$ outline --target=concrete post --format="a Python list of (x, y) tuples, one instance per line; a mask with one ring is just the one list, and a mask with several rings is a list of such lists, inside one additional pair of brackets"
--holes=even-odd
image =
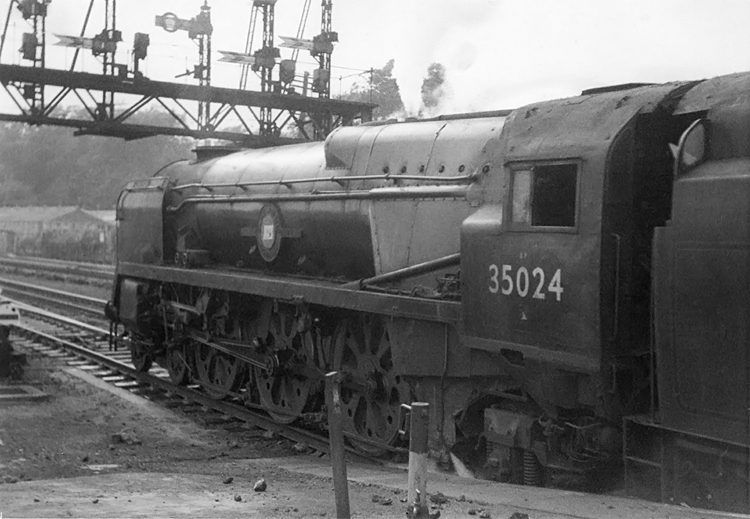
[(350, 513), (344, 439), (342, 413), (340, 397), (340, 383), (342, 378), (340, 372), (330, 372), (325, 376), (326, 386), (326, 401), (328, 416), (329, 439), (337, 518), (342, 519), (350, 519)]
[(429, 413), (429, 403), (415, 402), (411, 406), (409, 456), (408, 479), (408, 493), (407, 502), (409, 507), (408, 512), (409, 517), (427, 517), (429, 513), (426, 490), (427, 476), (428, 448)]

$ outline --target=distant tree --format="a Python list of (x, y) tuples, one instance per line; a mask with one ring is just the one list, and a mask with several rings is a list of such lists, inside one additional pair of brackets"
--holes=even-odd
[(373, 119), (378, 120), (386, 119), (404, 110), (404, 106), (397, 81), (393, 76), (395, 60), (390, 59), (383, 68), (371, 70), (363, 75), (369, 79), (366, 83), (358, 82), (354, 84), (350, 91), (342, 95), (340, 99), (345, 100), (372, 103), (379, 105), (373, 112)]
[[(30, 126), (19, 123), (0, 124), (0, 163), (4, 167), (0, 173), (0, 205), (81, 205), (88, 208), (113, 208), (121, 189), (131, 180), (151, 176), (168, 163), (180, 158), (190, 158), (193, 142), (189, 139), (160, 136), (130, 141), (115, 138), (88, 136), (74, 137), (72, 129), (48, 126)], [(150, 121), (163, 123), (163, 113), (144, 111), (140, 116), (140, 122), (148, 125)], [(70, 111), (62, 117), (86, 119), (85, 114)]]
[(437, 107), (444, 93), (443, 85), (446, 79), (446, 74), (445, 67), (439, 63), (432, 63), (427, 70), (427, 77), (424, 78), (421, 89), (421, 95), (423, 106), (428, 109)]
[(31, 188), (27, 185), (12, 178), (2, 178), (0, 181), (0, 206), (36, 205), (36, 198)]

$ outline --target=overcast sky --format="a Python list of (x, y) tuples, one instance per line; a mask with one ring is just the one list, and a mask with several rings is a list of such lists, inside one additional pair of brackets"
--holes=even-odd
[[(333, 27), (340, 39), (333, 54), (332, 95), (348, 89), (363, 70), (382, 67), (389, 59), (395, 59), (395, 71), (408, 112), (414, 113), (420, 108), (420, 87), (429, 64), (440, 61), (447, 69), (446, 93), (439, 111), (446, 113), (511, 108), (539, 100), (576, 95), (585, 88), (628, 82), (661, 82), (710, 77), (722, 74), (750, 70), (750, 0), (333, 0)], [(127, 61), (135, 32), (149, 32), (152, 44), (144, 71), (151, 79), (191, 82), (173, 78), (197, 62), (197, 49), (184, 32), (170, 34), (154, 26), (154, 17), (169, 11), (187, 19), (197, 15), (204, 0), (117, 0), (118, 24), (124, 38), (117, 55), (119, 63)], [(213, 50), (243, 51), (253, 0), (209, 0), (214, 27)], [(89, 0), (52, 0), (49, 9), (48, 27), (49, 41), (48, 67), (67, 68), (73, 50), (50, 45), (57, 40), (52, 34), (79, 34)], [(276, 35), (295, 35), (304, 0), (278, 0), (276, 7)], [(22, 33), (28, 30), (23, 20), (14, 13), (1, 62), (20, 63), (17, 51)], [(219, 54), (214, 52), (213, 79), (216, 86), (238, 86), (239, 67), (217, 62)], [(104, 26), (104, 0), (97, 0), (86, 37), (99, 32)], [(305, 37), (311, 38), (320, 28), (320, 0), (313, 0)], [(97, 71), (98, 63), (89, 53), (81, 61), (77, 70)], [(314, 63), (311, 57), (302, 51), (300, 62)]]

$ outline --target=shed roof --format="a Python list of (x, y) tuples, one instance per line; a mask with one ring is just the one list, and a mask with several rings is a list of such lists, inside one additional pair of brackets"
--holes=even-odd
[(116, 210), (83, 210), (83, 212), (95, 217), (100, 220), (108, 224), (114, 225), (116, 222)]
[(13, 222), (45, 222), (59, 217), (77, 210), (78, 206), (26, 206), (22, 207), (0, 207), (0, 221)]
[(78, 223), (89, 223), (97, 225), (104, 223), (102, 219), (88, 211), (79, 208), (56, 217), (51, 220), (55, 222)]
[(83, 209), (77, 206), (19, 206), (15, 207), (0, 206), (0, 221), (11, 222), (47, 222), (53, 220), (66, 219), (78, 216), (84, 216), (84, 218), (92, 218), (110, 225), (114, 225), (116, 220), (116, 210), (89, 210)]

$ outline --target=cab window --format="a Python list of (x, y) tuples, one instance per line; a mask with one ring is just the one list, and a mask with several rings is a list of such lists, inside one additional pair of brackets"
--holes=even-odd
[(539, 227), (551, 227), (574, 228), (576, 224), (576, 213), (578, 165), (574, 163), (536, 165), (512, 169), (512, 203), (511, 220), (514, 228)]

